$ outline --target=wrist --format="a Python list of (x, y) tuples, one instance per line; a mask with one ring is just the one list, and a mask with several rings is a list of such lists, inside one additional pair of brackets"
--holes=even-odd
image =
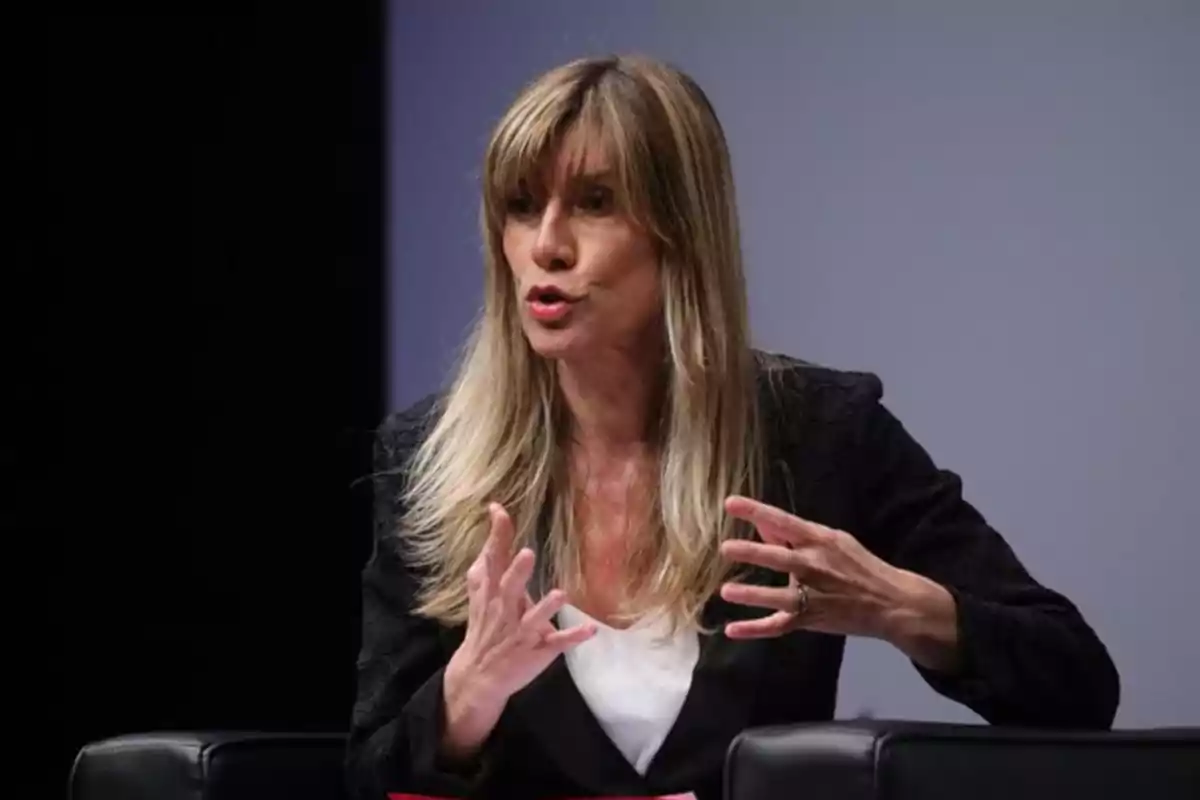
[(498, 722), (505, 705), (504, 700), (497, 700), (481, 681), (473, 676), (473, 670), (452, 657), (443, 673), (443, 703), (444, 723), (441, 747), (444, 758), (450, 762), (459, 763), (470, 761), (478, 754), (487, 738)]
[(945, 587), (923, 576), (902, 569), (897, 584), (900, 590), (893, 606), (887, 611), (882, 625), (885, 639), (922, 667), (941, 672), (954, 672), (959, 664), (957, 605), (953, 596)]

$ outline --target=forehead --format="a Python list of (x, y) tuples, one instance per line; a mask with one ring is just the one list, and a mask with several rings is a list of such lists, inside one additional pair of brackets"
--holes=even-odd
[(546, 155), (538, 171), (537, 179), (542, 185), (559, 186), (570, 183), (581, 178), (597, 177), (611, 173), (614, 169), (613, 148), (602, 133), (575, 125)]

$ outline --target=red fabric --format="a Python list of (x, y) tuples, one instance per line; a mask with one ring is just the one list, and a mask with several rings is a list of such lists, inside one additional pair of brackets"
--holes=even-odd
[[(695, 800), (695, 796), (691, 793), (649, 796), (606, 796), (586, 798), (563, 798), (560, 800)], [(451, 798), (445, 798), (422, 795), (402, 793), (389, 793), (388, 800), (454, 800)]]

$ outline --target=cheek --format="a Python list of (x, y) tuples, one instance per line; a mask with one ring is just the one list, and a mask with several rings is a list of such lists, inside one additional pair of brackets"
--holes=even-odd
[(618, 313), (624, 320), (622, 327), (641, 327), (661, 313), (662, 301), (660, 269), (656, 253), (647, 245), (639, 242), (622, 252), (613, 263), (619, 265), (620, 278), (618, 282)]
[(660, 297), (661, 268), (658, 255), (651, 243), (643, 239), (639, 239), (632, 249), (629, 259), (633, 273), (633, 281), (637, 286), (640, 293), (648, 303), (655, 301)]
[(610, 236), (598, 249), (601, 253), (597, 272), (601, 282), (626, 291), (636, 286), (643, 287), (658, 280), (658, 260), (654, 248), (641, 234), (623, 232), (621, 235)]
[(518, 274), (525, 260), (522, 255), (522, 238), (520, 232), (510, 227), (502, 235), (502, 249), (504, 257), (511, 271)]
[(534, 259), (539, 233), (536, 227), (510, 221), (502, 231), (501, 242), (503, 252), (506, 260), (514, 272), (519, 273), (527, 271), (535, 265)]
[(647, 324), (660, 317), (663, 312), (663, 301), (659, 271), (657, 265), (646, 270), (640, 283), (637, 301), (640, 323)]

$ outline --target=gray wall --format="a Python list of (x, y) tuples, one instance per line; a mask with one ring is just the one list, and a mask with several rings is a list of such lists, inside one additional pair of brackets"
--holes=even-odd
[[(440, 383), (480, 299), (480, 245), (475, 223), (478, 162), (488, 128), (520, 84), (541, 70), (581, 54), (637, 50), (670, 59), (692, 73), (709, 92), (728, 130), (738, 179), (757, 343), (840, 367), (873, 370), (884, 378), (888, 402), (940, 463), (963, 474), (969, 497), (1009, 539), (1037, 577), (1075, 598), (1109, 644), (1124, 678), (1119, 725), (1200, 724), (1200, 580), (1200, 486), (1200, 426), (1196, 418), (1200, 291), (1200, 2), (1124, 2), (864, 3), (866, 2), (396, 2), (391, 13), (391, 399), (399, 408)], [(931, 693), (899, 654), (878, 643), (855, 641), (849, 649), (838, 713), (975, 721), (973, 714)]]

